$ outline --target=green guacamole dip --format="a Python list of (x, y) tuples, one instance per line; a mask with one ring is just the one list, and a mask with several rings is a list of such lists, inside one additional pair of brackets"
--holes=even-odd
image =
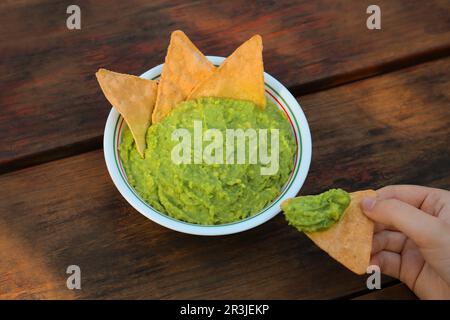
[(286, 200), (282, 203), (281, 207), (289, 224), (295, 227), (300, 231), (311, 232), (324, 230), (329, 228), (341, 218), (345, 210), (350, 205), (350, 194), (341, 189), (331, 189), (318, 195), (303, 196)]
[[(201, 98), (180, 103), (166, 118), (148, 129), (146, 139), (147, 147), (144, 160), (137, 152), (131, 132), (125, 128), (120, 146), (120, 156), (130, 184), (144, 200), (157, 210), (174, 218), (191, 223), (207, 225), (229, 223), (246, 218), (260, 211), (277, 197), (293, 169), (296, 146), (290, 125), (285, 116), (276, 106), (269, 102), (264, 110), (260, 110), (253, 102), (221, 98)], [(279, 129), (279, 164), (277, 172), (271, 175), (262, 175), (260, 170), (263, 165), (259, 162), (255, 164), (228, 164), (185, 163), (175, 164), (171, 157), (172, 150), (180, 142), (171, 138), (175, 128), (185, 128), (194, 136), (194, 120), (201, 121), (203, 132), (209, 128), (219, 129), (225, 133), (225, 129), (269, 129)], [(269, 133), (268, 143), (270, 152), (272, 144)], [(194, 154), (194, 142), (190, 154)], [(211, 143), (203, 141), (203, 146)], [(226, 142), (224, 138), (224, 151)]]

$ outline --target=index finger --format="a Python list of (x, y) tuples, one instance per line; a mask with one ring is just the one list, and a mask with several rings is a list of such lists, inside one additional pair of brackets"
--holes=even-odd
[(403, 233), (410, 238), (420, 247), (424, 247), (438, 242), (439, 240), (445, 232), (442, 221), (436, 217), (427, 214), (421, 210), (410, 205), (409, 204), (396, 199), (377, 200), (369, 207), (366, 206), (363, 210), (368, 217), (377, 222), (388, 226), (392, 226)]
[(392, 185), (381, 188), (377, 190), (377, 197), (382, 200), (393, 199), (399, 200), (415, 207), (419, 209), (426, 198), (432, 191), (436, 190), (435, 188), (413, 185)]

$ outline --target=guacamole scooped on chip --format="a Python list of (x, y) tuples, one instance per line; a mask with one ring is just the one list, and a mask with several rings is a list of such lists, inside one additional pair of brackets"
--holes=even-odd
[[(284, 114), (273, 103), (268, 103), (265, 110), (261, 110), (254, 102), (225, 98), (210, 98), (183, 101), (166, 117), (148, 129), (146, 137), (147, 148), (144, 159), (138, 154), (132, 134), (128, 129), (124, 131), (120, 148), (120, 154), (129, 182), (143, 199), (156, 209), (176, 219), (198, 224), (222, 224), (237, 221), (253, 215), (262, 209), (279, 195), (293, 168), (296, 145), (290, 125)], [(267, 129), (268, 156), (272, 147), (270, 136), (271, 129), (277, 129), (278, 137), (277, 168), (270, 174), (262, 174), (263, 170), (268, 164), (246, 162), (230, 164), (230, 157), (237, 158), (236, 147), (230, 151), (227, 133), (229, 129), (256, 129)], [(206, 163), (198, 158), (200, 147), (194, 138), (200, 132), (195, 132), (200, 126), (203, 137), (200, 150), (204, 155), (213, 139), (206, 140), (206, 131), (211, 127), (223, 133), (222, 140), (215, 137), (223, 149), (223, 155), (212, 154), (224, 163)], [(172, 157), (180, 145), (180, 139), (173, 136), (177, 129), (182, 129), (185, 134), (193, 139), (184, 142), (189, 148), (185, 163), (177, 163)], [(252, 150), (249, 139), (246, 138), (246, 157), (260, 154), (260, 144), (254, 143)]]
[(289, 223), (308, 237), (318, 246), (332, 257), (357, 274), (365, 274), (369, 265), (371, 253), (374, 224), (363, 212), (361, 208), (361, 203), (364, 197), (377, 197), (376, 191), (370, 190), (357, 191), (349, 193), (341, 189), (331, 189), (321, 194), (310, 196), (304, 196), (288, 199), (283, 202), (281, 206)]
[(318, 195), (311, 195), (294, 198), (286, 200), (281, 206), (288, 222), (300, 231), (310, 232), (323, 230), (327, 229), (340, 220), (342, 215), (350, 204), (350, 194), (341, 189), (332, 189)]

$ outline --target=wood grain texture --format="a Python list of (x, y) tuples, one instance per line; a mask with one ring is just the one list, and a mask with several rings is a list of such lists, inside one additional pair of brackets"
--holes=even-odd
[[(157, 225), (136, 212), (118, 193), (106, 171), (102, 151), (98, 150), (0, 176), (0, 234), (12, 235), (2, 237), (0, 255), (0, 298), (66, 297), (65, 270), (69, 264), (78, 264), (82, 270), (82, 290), (70, 293), (76, 298), (251, 298), (271, 299), (330, 298), (346, 297), (365, 290), (365, 277), (356, 276), (334, 261), (312, 244), (310, 240), (287, 225), (282, 214), (260, 227), (240, 234), (220, 237), (198, 237), (174, 232)], [(341, 187), (350, 191), (396, 183), (414, 183), (450, 189), (450, 107), (450, 59), (445, 59), (302, 97), (301, 103), (307, 115), (313, 136), (313, 160), (310, 172), (301, 194), (314, 194), (331, 187)], [(26, 289), (14, 285), (18, 280), (27, 283)], [(38, 265), (38, 276), (29, 276)], [(5, 268), (4, 265), (20, 265), (21, 268)]]
[(355, 300), (416, 300), (417, 298), (413, 292), (404, 284), (400, 283), (379, 290), (375, 290), (371, 292), (355, 298)]
[[(2, 213), (0, 217), (0, 225), (28, 245), (45, 265), (38, 280), (56, 277), (64, 277), (67, 266), (73, 264), (80, 265), (82, 272), (82, 290), (74, 292), (75, 298), (176, 298), (197, 299), (242, 298), (333, 298), (359, 290), (364, 286), (365, 279), (349, 272), (326, 256), (305, 237), (287, 225), (282, 215), (260, 227), (244, 233), (221, 237), (202, 237), (183, 234), (166, 229), (150, 221), (130, 207), (116, 190), (107, 174), (101, 150), (5, 175), (0, 178), (1, 185), (8, 190), (1, 195)], [(53, 298), (67, 291), (64, 279), (54, 282), (49, 279), (48, 288), (38, 297)], [(27, 275), (26, 270), (19, 273), (12, 269), (4, 276), (6, 270), (1, 268), (0, 278), (13, 280)], [(6, 287), (0, 283), (1, 298), (17, 298), (16, 288)], [(12, 249), (1, 252), (1, 261), (9, 261), (15, 254), (15, 249), (11, 244)], [(22, 265), (30, 265), (36, 258), (20, 255)], [(29, 190), (31, 180), (36, 187)], [(21, 298), (29, 298), (22, 293)]]
[(241, 43), (255, 33), (260, 33), (264, 40), (265, 69), (298, 94), (308, 92), (431, 58), (448, 54), (450, 47), (450, 6), (448, 0), (418, 1), (377, 1), (382, 9), (382, 31), (369, 31), (366, 27), (366, 9), (370, 1), (323, 0), (315, 1), (149, 1), (143, 0), (121, 1), (77, 1), (82, 11), (82, 30), (68, 31), (65, 24), (67, 3), (63, 1), (28, 0), (24, 1), (1, 1), (0, 6), (2, 21), (0, 32), (0, 79), (2, 86), (0, 93), (0, 173), (100, 147), (106, 116), (110, 108), (94, 79), (94, 73), (101, 66), (120, 72), (139, 74), (163, 61), (170, 32), (176, 29), (183, 29), (205, 54), (227, 56)]
[(370, 187), (375, 189), (384, 185), (397, 183), (420, 184), (450, 189), (450, 76), (450, 58), (423, 64), (407, 69), (302, 97), (300, 101), (308, 119), (311, 128), (313, 144), (313, 157), (309, 175), (306, 181), (305, 192), (320, 192), (332, 186), (348, 188), (352, 191)]

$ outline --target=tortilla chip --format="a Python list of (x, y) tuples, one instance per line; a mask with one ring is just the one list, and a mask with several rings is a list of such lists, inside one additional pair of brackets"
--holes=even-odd
[(152, 117), (153, 123), (157, 123), (163, 118), (180, 102), (184, 101), (195, 86), (202, 81), (210, 76), (215, 69), (214, 65), (207, 59), (182, 31), (177, 30), (172, 33), (161, 77), (157, 94), (156, 105)]
[(99, 69), (96, 74), (97, 79), (104, 94), (108, 100), (113, 106), (124, 118), (133, 135), (137, 149), (143, 158), (146, 145), (145, 139), (147, 130), (151, 123), (151, 116), (156, 100), (157, 86), (157, 82), (152, 80), (143, 79), (135, 76), (113, 72), (105, 69)]
[(256, 35), (244, 43), (231, 54), (212, 75), (197, 86), (190, 95), (188, 99), (194, 99), (200, 97), (221, 97), (230, 98), (253, 101), (259, 107), (264, 108), (266, 104), (264, 81), (262, 51), (262, 39), (260, 35)]
[(358, 274), (365, 274), (368, 266), (369, 266), (373, 235), (374, 223), (364, 215), (360, 206), (362, 198), (366, 196), (376, 197), (376, 192), (372, 190), (367, 190), (350, 193), (351, 199), (350, 205), (346, 210), (341, 220), (328, 229), (324, 231), (305, 233), (318, 246), (336, 260), (352, 271)]

